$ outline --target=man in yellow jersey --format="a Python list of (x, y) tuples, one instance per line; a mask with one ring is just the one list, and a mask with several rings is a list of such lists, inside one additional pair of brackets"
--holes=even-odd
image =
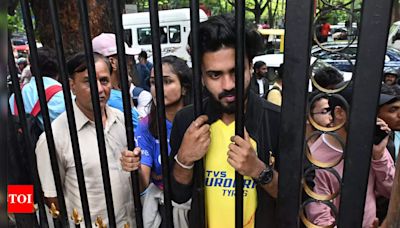
[[(193, 106), (189, 106), (177, 113), (172, 130), (170, 140), (171, 149), (172, 199), (178, 203), (182, 203), (192, 198), (192, 210), (189, 216), (190, 227), (233, 228), (235, 223), (235, 170), (244, 176), (244, 210), (243, 220), (244, 227), (276, 227), (275, 204), (278, 188), (278, 173), (270, 163), (270, 150), (276, 158), (277, 153), (279, 121), (279, 108), (267, 102), (249, 89), (251, 75), (252, 59), (262, 47), (260, 36), (254, 31), (246, 30), (244, 87), (245, 85), (245, 134), (244, 138), (235, 135), (235, 31), (234, 17), (230, 15), (211, 16), (207, 21), (200, 23), (199, 38), (202, 77), (203, 83), (209, 94), (203, 103), (204, 115), (194, 119)], [(198, 191), (193, 193), (193, 183), (195, 179), (193, 168), (194, 162), (204, 158), (204, 202), (200, 200)], [(194, 211), (198, 209), (205, 205), (205, 222)]]

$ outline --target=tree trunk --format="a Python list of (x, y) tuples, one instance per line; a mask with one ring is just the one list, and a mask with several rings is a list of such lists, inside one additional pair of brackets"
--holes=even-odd
[(255, 21), (256, 24), (260, 24), (261, 14), (262, 14), (260, 6), (261, 3), (257, 1), (255, 1), (254, 9)]
[(392, 19), (392, 23), (396, 21), (400, 20), (400, 13), (399, 0), (394, 0), (393, 4)]
[[(75, 0), (57, 0), (60, 25), (63, 41), (65, 55), (68, 56), (80, 51), (84, 51), (83, 40), (81, 32), (81, 22), (79, 13), (78, 2)], [(88, 0), (89, 21), (91, 34), (92, 38), (103, 32), (113, 32), (112, 19), (112, 14), (110, 1), (106, 0)], [(43, 45), (53, 48), (55, 47), (54, 39), (49, 9), (47, 0), (31, 0), (32, 8), (36, 21), (36, 31), (39, 39)]]

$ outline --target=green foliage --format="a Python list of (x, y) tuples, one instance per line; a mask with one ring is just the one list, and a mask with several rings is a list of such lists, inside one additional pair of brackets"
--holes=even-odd
[(5, 21), (6, 15), (7, 13), (4, 11), (0, 11), (0, 30), (2, 31), (6, 29), (7, 28), (6, 19)]
[(13, 16), (7, 15), (7, 23), (8, 31), (12, 33), (25, 33), (24, 25), (23, 23), (22, 14), (19, 6), (18, 6), (15, 11), (15, 15)]

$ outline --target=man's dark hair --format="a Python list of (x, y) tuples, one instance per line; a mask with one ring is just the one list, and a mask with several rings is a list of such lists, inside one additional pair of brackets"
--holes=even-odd
[(38, 57), (38, 64), (39, 70), (42, 76), (45, 76), (50, 77), (54, 79), (57, 79), (59, 74), (59, 67), (56, 56), (56, 52), (52, 49), (47, 47), (42, 47), (37, 49)]
[[(236, 46), (236, 39), (237, 35), (235, 29), (235, 17), (231, 14), (224, 14), (222, 15), (212, 16), (207, 19), (209, 20), (200, 23), (198, 36), (199, 38), (199, 44), (200, 59), (207, 52), (214, 52), (219, 50), (224, 47), (235, 48)], [(245, 30), (245, 52), (249, 62), (251, 62), (253, 58), (263, 50), (263, 44), (262, 39), (259, 33), (254, 29), (250, 29), (246, 27)], [(191, 41), (192, 31), (189, 36), (188, 43), (191, 47)]]
[(265, 65), (266, 65), (266, 63), (262, 61), (258, 61), (254, 63), (253, 68), (255, 70), (259, 69), (260, 68)]
[[(72, 56), (67, 60), (67, 66), (68, 74), (70, 79), (74, 79), (75, 72), (76, 73), (82, 72), (86, 70), (87, 70), (86, 53), (84, 52), (79, 52)], [(110, 73), (111, 75), (112, 69), (111, 64), (108, 58), (98, 53), (93, 53), (94, 62), (96, 62), (101, 59), (106, 63)]]
[(146, 51), (143, 50), (139, 53), (139, 57), (141, 57), (147, 60), (148, 56)]
[(343, 75), (335, 68), (333, 67), (328, 66), (326, 67), (321, 68), (317, 70), (316, 71), (314, 77), (315, 80), (318, 84), (319, 85), (324, 88), (330, 88), (334, 87), (338, 84), (344, 81)]

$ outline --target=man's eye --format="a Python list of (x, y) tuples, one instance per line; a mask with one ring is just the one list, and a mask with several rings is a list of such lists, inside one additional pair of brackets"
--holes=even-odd
[(221, 74), (220, 74), (216, 72), (210, 72), (206, 74), (210, 77), (210, 78), (215, 79), (219, 78)]
[(151, 85), (154, 85), (155, 84), (155, 80), (154, 79), (150, 79), (149, 81)]

